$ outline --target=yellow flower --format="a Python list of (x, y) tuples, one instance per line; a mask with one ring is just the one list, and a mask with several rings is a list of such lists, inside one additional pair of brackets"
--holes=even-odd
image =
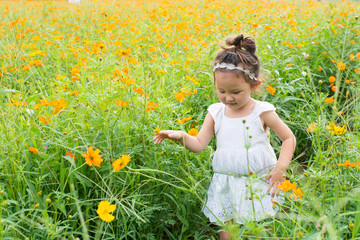
[(129, 155), (122, 155), (121, 158), (118, 159), (112, 163), (113, 169), (116, 172), (123, 168), (127, 165), (127, 163), (131, 161), (131, 159)]
[(102, 220), (108, 222), (114, 221), (115, 217), (110, 214), (112, 212), (116, 210), (116, 206), (114, 205), (110, 205), (110, 202), (108, 201), (101, 201), (98, 206), (97, 213)]
[(89, 146), (88, 151), (85, 153), (80, 155), (85, 158), (86, 164), (88, 164), (90, 166), (94, 165), (95, 166), (100, 167), (101, 164), (103, 160), (99, 154), (100, 150), (98, 149), (94, 151), (93, 148), (94, 147)]
[(335, 123), (331, 122), (330, 122), (329, 126), (325, 126), (325, 128), (329, 130), (329, 134), (333, 135), (337, 135), (338, 136), (343, 134), (348, 130), (345, 128), (345, 124), (343, 127), (339, 126), (336, 126)]
[(196, 137), (198, 133), (198, 130), (194, 128), (191, 128), (188, 132), (189, 135), (192, 136)]
[(272, 88), (274, 87), (269, 86), (265, 88), (267, 89), (265, 90), (270, 91), (268, 92), (272, 95), (274, 95), (276, 91), (276, 89)]

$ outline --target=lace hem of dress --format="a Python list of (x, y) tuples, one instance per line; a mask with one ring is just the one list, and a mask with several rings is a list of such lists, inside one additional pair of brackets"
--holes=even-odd
[(240, 178), (218, 174), (214, 174), (213, 179), (209, 187), (208, 194), (208, 198), (205, 205), (202, 210), (204, 214), (208, 217), (211, 222), (224, 222), (233, 219), (239, 224), (242, 224), (249, 221), (259, 221), (274, 216), (278, 211), (278, 206), (272, 202), (274, 200), (281, 204), (284, 202), (284, 198), (280, 196), (276, 196), (273, 198), (267, 193), (268, 183), (253, 178), (245, 177)]

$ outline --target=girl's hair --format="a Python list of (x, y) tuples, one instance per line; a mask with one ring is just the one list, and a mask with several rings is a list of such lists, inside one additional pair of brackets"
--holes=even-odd
[[(213, 66), (219, 63), (225, 63), (232, 64), (236, 66), (240, 66), (243, 68), (248, 70), (256, 76), (257, 80), (259, 76), (260, 64), (258, 58), (255, 53), (256, 51), (256, 47), (255, 40), (251, 37), (244, 37), (242, 33), (234, 38), (230, 37), (225, 40), (227, 46), (231, 47), (223, 47), (222, 45), (222, 50), (218, 54), (213, 62)], [(237, 70), (235, 73), (243, 77), (246, 81), (252, 85), (257, 81), (253, 80), (241, 71)], [(215, 71), (230, 71), (227, 69), (219, 68)]]

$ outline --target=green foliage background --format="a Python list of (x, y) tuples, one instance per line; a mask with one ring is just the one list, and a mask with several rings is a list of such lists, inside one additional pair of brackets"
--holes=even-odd
[[(359, 162), (359, 73), (360, 64), (358, 2), (275, 1), (153, 1), (83, 1), (78, 5), (60, 1), (45, 1), (1, 2), (0, 39), (0, 170), (0, 239), (114, 239), (178, 239), (217, 239), (218, 226), (210, 225), (200, 210), (212, 175), (211, 164), (212, 154), (216, 148), (214, 140), (200, 155), (191, 153), (175, 143), (167, 141), (157, 147), (151, 141), (155, 129), (181, 129), (200, 128), (209, 105), (217, 101), (213, 86), (211, 63), (225, 37), (242, 33), (253, 37), (257, 40), (258, 54), (262, 64), (263, 90), (253, 98), (274, 103), (280, 116), (296, 135), (298, 145), (287, 177), (301, 187), (304, 195), (301, 201), (294, 201), (286, 192), (287, 201), (274, 221), (248, 224), (243, 226), (228, 226), (235, 239), (250, 238), (317, 239), (359, 239), (360, 219), (359, 165), (354, 167), (342, 167), (337, 165), (348, 160), (352, 163)], [(106, 200), (117, 206), (114, 222), (106, 223), (99, 219), (96, 210), (101, 200)], [(82, 155), (90, 145), (99, 150), (104, 160), (100, 168), (87, 166)], [(43, 98), (52, 101), (63, 99), (68, 104), (55, 114), (52, 106), (35, 107)], [(130, 154), (132, 160), (124, 169), (114, 173), (111, 163), (124, 154)], [(337, 126), (345, 126), (347, 131), (340, 135), (331, 135), (326, 127), (332, 122)], [(174, 95), (182, 91), (195, 93), (186, 96), (184, 102), (178, 102)], [(272, 143), (278, 154), (281, 142), (273, 135)], [(190, 115), (193, 119), (180, 125), (176, 120)], [(72, 69), (80, 69), (77, 82), (72, 80)], [(264, 89), (270, 85), (277, 90), (274, 96)], [(332, 91), (329, 80), (334, 75), (336, 91)], [(154, 110), (145, 111), (150, 102), (158, 104)], [(115, 104), (118, 99), (129, 102), (127, 107)], [(338, 62), (346, 63), (346, 70), (338, 70)], [(312, 133), (306, 131), (311, 123), (317, 124)], [(43, 124), (38, 117), (49, 117), (50, 122)], [(33, 146), (40, 151), (36, 155), (28, 150)], [(69, 151), (76, 155), (76, 161), (66, 155)], [(196, 77), (198, 86), (185, 76)], [(144, 92), (143, 96), (133, 90), (140, 87)], [(332, 97), (334, 102), (325, 105), (325, 99)], [(125, 84), (132, 79), (133, 84)]]

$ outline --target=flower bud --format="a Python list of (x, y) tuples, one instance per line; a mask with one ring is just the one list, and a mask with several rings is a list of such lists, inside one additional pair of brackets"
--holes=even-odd
[(353, 229), (354, 227), (354, 225), (351, 221), (349, 224), (349, 228)]

